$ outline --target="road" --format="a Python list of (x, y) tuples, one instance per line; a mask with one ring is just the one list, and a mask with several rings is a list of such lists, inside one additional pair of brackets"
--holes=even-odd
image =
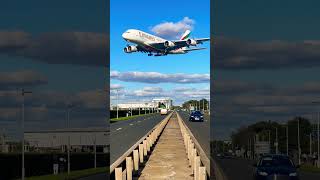
[(100, 174), (96, 174), (94, 175), (81, 178), (77, 179), (80, 180), (108, 180), (109, 179), (109, 175), (106, 173), (102, 173)]
[(202, 148), (205, 152), (208, 158), (210, 155), (210, 116), (207, 114), (204, 115), (204, 122), (190, 122), (189, 119), (189, 112), (183, 111), (178, 111), (179, 114), (193, 134), (199, 143)]
[[(241, 178), (242, 179), (250, 180), (252, 179), (253, 169), (252, 165), (254, 161), (237, 158), (229, 159), (223, 159), (215, 158), (216, 161), (221, 168), (225, 175), (227, 176), (228, 180), (238, 180), (240, 176)], [(303, 180), (319, 180), (320, 178), (320, 173), (316, 173), (300, 172), (300, 179)]]
[(158, 123), (163, 119), (166, 117), (162, 116), (158, 113), (154, 113), (156, 114), (152, 114), (144, 116), (137, 117), (130, 120), (122, 121), (110, 124), (110, 162), (111, 164), (123, 154), (141, 138), (149, 131)]

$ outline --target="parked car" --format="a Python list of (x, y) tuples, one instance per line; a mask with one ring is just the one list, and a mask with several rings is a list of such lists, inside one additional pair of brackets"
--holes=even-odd
[(293, 162), (288, 156), (282, 155), (268, 154), (270, 155), (262, 155), (256, 164), (254, 164), (254, 175), (253, 175), (255, 180), (283, 179), (290, 180), (299, 180), (299, 175), (296, 169), (300, 167), (299, 166), (295, 166)]
[(204, 119), (203, 114), (199, 111), (192, 111), (189, 118), (189, 121), (202, 121), (203, 123)]

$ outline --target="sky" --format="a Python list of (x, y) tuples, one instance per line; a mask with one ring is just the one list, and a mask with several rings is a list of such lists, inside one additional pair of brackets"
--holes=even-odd
[(138, 101), (149, 101), (153, 98), (158, 97), (172, 97), (174, 105), (181, 105), (185, 100), (194, 99), (209, 98), (210, 78), (210, 47), (209, 43), (205, 43), (199, 46), (208, 48), (205, 50), (191, 52), (187, 54), (162, 56), (158, 57), (150, 57), (143, 53), (138, 53), (125, 54), (122, 49), (128, 44), (120, 35), (128, 29), (138, 29), (151, 34), (171, 40), (177, 39), (183, 34), (186, 29), (191, 29), (191, 38), (206, 38), (210, 36), (210, 11), (209, 0), (202, 0), (195, 3), (191, 1), (186, 1), (182, 2), (165, 0), (154, 4), (146, 0), (130, 1), (126, 0), (122, 1), (110, 0), (110, 67), (111, 89), (111, 103), (115, 104), (115, 90), (119, 88), (119, 102)]
[(215, 54), (213, 60), (214, 68), (213, 93), (212, 98), (214, 102), (214, 122), (212, 127), (213, 137), (217, 139), (229, 139), (232, 132), (243, 126), (249, 125), (259, 121), (274, 121), (283, 123), (291, 119), (295, 116), (303, 116), (315, 123), (315, 115), (319, 107), (311, 103), (320, 97), (320, 45), (320, 37), (319, 33), (320, 25), (317, 21), (320, 15), (316, 7), (320, 5), (318, 1), (263, 1), (246, 0), (246, 1), (227, 0), (214, 3), (213, 34), (215, 38)]
[(60, 0), (47, 2), (35, 0), (26, 2), (5, 0), (1, 2), (0, 13), (0, 110), (0, 133), (5, 133), (8, 137), (16, 138), (20, 127), (22, 99), (18, 91), (23, 88), (33, 93), (25, 96), (25, 130), (43, 130), (65, 128), (66, 110), (66, 105), (70, 103), (76, 105), (71, 111), (71, 128), (94, 127), (107, 127), (105, 119), (107, 113), (105, 109), (106, 100), (105, 91), (107, 64), (107, 58), (106, 53), (108, 36), (107, 35), (107, 1), (90, 2), (83, 0), (76, 0), (64, 1)]

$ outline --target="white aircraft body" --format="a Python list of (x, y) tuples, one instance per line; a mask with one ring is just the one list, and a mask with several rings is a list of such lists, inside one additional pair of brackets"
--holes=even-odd
[(148, 53), (148, 57), (153, 55), (157, 56), (161, 56), (169, 54), (187, 54), (189, 51), (202, 50), (206, 48), (190, 48), (190, 46), (197, 46), (197, 45), (210, 40), (210, 38), (206, 38), (194, 39), (189, 38), (191, 32), (192, 31), (188, 30), (181, 36), (180, 40), (172, 40), (172, 41), (161, 38), (136, 29), (129, 29), (121, 35), (128, 42), (133, 43), (137, 45), (129, 45), (123, 49), (125, 53), (140, 52)]

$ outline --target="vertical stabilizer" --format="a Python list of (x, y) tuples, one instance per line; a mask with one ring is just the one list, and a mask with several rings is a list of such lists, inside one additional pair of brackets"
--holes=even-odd
[(180, 40), (186, 40), (188, 37), (189, 39), (189, 37), (191, 33), (191, 31), (190, 30), (186, 30), (184, 34), (181, 36)]

